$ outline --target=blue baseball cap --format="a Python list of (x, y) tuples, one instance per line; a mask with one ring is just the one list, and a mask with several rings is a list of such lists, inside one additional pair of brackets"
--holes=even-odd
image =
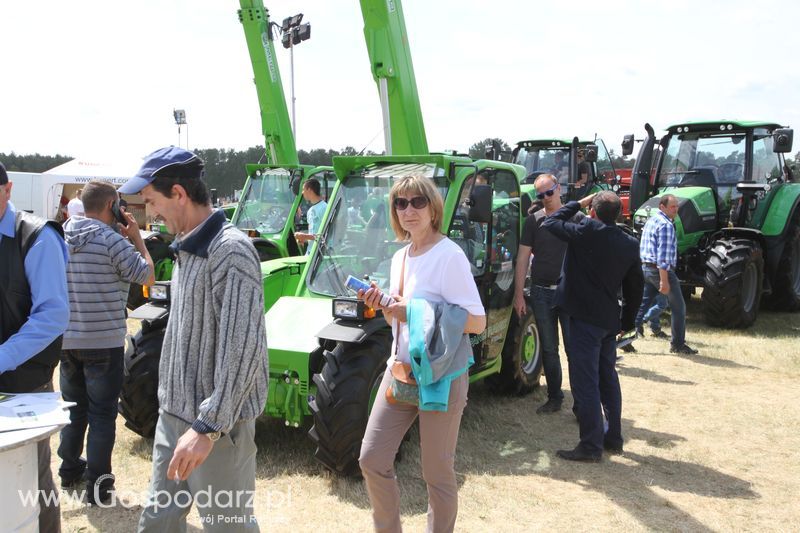
[(144, 162), (137, 174), (119, 188), (118, 192), (122, 194), (136, 194), (149, 184), (160, 175), (179, 177), (198, 178), (203, 177), (203, 161), (194, 153), (179, 147), (169, 146), (155, 151), (144, 158)]

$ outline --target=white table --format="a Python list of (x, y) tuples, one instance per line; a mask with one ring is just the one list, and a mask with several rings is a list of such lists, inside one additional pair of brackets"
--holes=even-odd
[[(45, 427), (0, 433), (0, 519), (3, 531), (22, 532), (39, 532), (38, 518), (39, 511), (38, 498), (33, 497), (38, 495), (38, 466), (37, 443), (60, 430), (61, 424)], [(26, 504), (23, 499), (28, 496), (31, 498)]]

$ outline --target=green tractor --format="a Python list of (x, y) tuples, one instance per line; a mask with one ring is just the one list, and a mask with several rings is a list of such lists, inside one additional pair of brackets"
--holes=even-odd
[[(784, 154), (791, 151), (793, 131), (770, 122), (720, 120), (677, 124), (669, 127), (666, 134), (657, 142), (652, 126), (645, 124), (647, 134), (640, 148), (632, 175), (631, 206), (635, 231), (640, 232), (648, 218), (657, 212), (660, 195), (668, 193), (678, 197), (679, 208), (675, 223), (679, 252), (677, 273), (686, 296), (692, 294), (697, 287), (702, 287), (702, 301), (705, 318), (710, 325), (731, 328), (745, 328), (755, 323), (761, 303), (778, 310), (800, 311), (800, 185), (785, 162)], [(632, 154), (634, 139), (630, 134), (623, 142), (623, 155)]]
[[(513, 312), (514, 264), (522, 222), (530, 202), (520, 191), (520, 181), (526, 175), (523, 166), (488, 160), (474, 161), (464, 156), (437, 155), (416, 156), (334, 157), (334, 167), (339, 180), (317, 248), (299, 278), (297, 294), (280, 298), (266, 313), (267, 335), (270, 348), (270, 382), (266, 414), (283, 420), (287, 426), (300, 427), (309, 419), (313, 424), (308, 434), (317, 446), (315, 456), (328, 470), (345, 475), (358, 474), (357, 458), (368, 415), (390, 353), (391, 330), (381, 316), (364, 307), (343, 284), (348, 275), (374, 281), (386, 291), (392, 255), (407, 243), (396, 241), (389, 222), (388, 194), (394, 181), (412, 174), (432, 179), (446, 201), (443, 229), (466, 253), (487, 313), (487, 330), (471, 337), (476, 361), (470, 370), (471, 381), (487, 377), (492, 388), (498, 392), (525, 393), (537, 386), (542, 369), (536, 327), (531, 313), (521, 322)], [(368, 196), (377, 194), (383, 201), (369, 222), (353, 215)], [(297, 316), (303, 316), (303, 332), (297, 332)], [(478, 174), (488, 182), (484, 185), (476, 184)]]
[(520, 141), (512, 151), (513, 162), (525, 167), (527, 173), (523, 181), (523, 192), (535, 197), (533, 183), (540, 174), (553, 174), (561, 183), (562, 201), (578, 200), (587, 195), (603, 190), (612, 190), (619, 191), (618, 179), (609, 154), (602, 139), (584, 140), (575, 137), (571, 140), (561, 139), (540, 139)]

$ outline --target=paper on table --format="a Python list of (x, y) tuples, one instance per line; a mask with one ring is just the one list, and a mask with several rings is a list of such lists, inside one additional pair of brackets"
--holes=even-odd
[(14, 394), (0, 393), (0, 432), (10, 431), (56, 425), (69, 424), (69, 414), (68, 407), (76, 404), (63, 401), (59, 392)]

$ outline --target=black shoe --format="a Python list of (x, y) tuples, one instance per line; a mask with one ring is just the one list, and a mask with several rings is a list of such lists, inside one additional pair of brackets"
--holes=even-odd
[(101, 485), (100, 487), (96, 487), (92, 484), (86, 483), (86, 500), (89, 505), (108, 504), (112, 498), (112, 494), (115, 490), (115, 486), (113, 484), (109, 485)]
[(688, 355), (694, 355), (698, 353), (698, 351), (690, 347), (685, 343), (679, 346), (671, 345), (670, 350), (671, 353), (674, 353)]
[(660, 339), (670, 339), (670, 336), (663, 332), (663, 330), (659, 329), (654, 329), (650, 331), (653, 338), (654, 337)]
[[(632, 343), (621, 347), (620, 349), (622, 352), (629, 353), (636, 353), (637, 351), (633, 344)], [(617, 356), (617, 360), (621, 360), (622, 356)]]
[(619, 455), (623, 454), (623, 444), (614, 444), (608, 441), (604, 440), (603, 449), (608, 453), (614, 455)]
[(560, 458), (571, 461), (594, 463), (599, 463), (601, 460), (602, 454), (590, 454), (581, 450), (577, 447), (572, 450), (559, 450), (555, 453)]
[(536, 411), (537, 414), (555, 413), (561, 410), (562, 404), (562, 400), (558, 399), (548, 399), (546, 403), (539, 407)]
[(643, 325), (637, 325), (635, 329), (636, 333), (638, 337), (642, 338), (646, 335), (644, 335), (644, 330)]
[(77, 478), (69, 479), (61, 478), (61, 482), (60, 486), (62, 490), (70, 491), (77, 490), (81, 488), (85, 485), (87, 480), (86, 475), (86, 471), (84, 471), (82, 475)]

